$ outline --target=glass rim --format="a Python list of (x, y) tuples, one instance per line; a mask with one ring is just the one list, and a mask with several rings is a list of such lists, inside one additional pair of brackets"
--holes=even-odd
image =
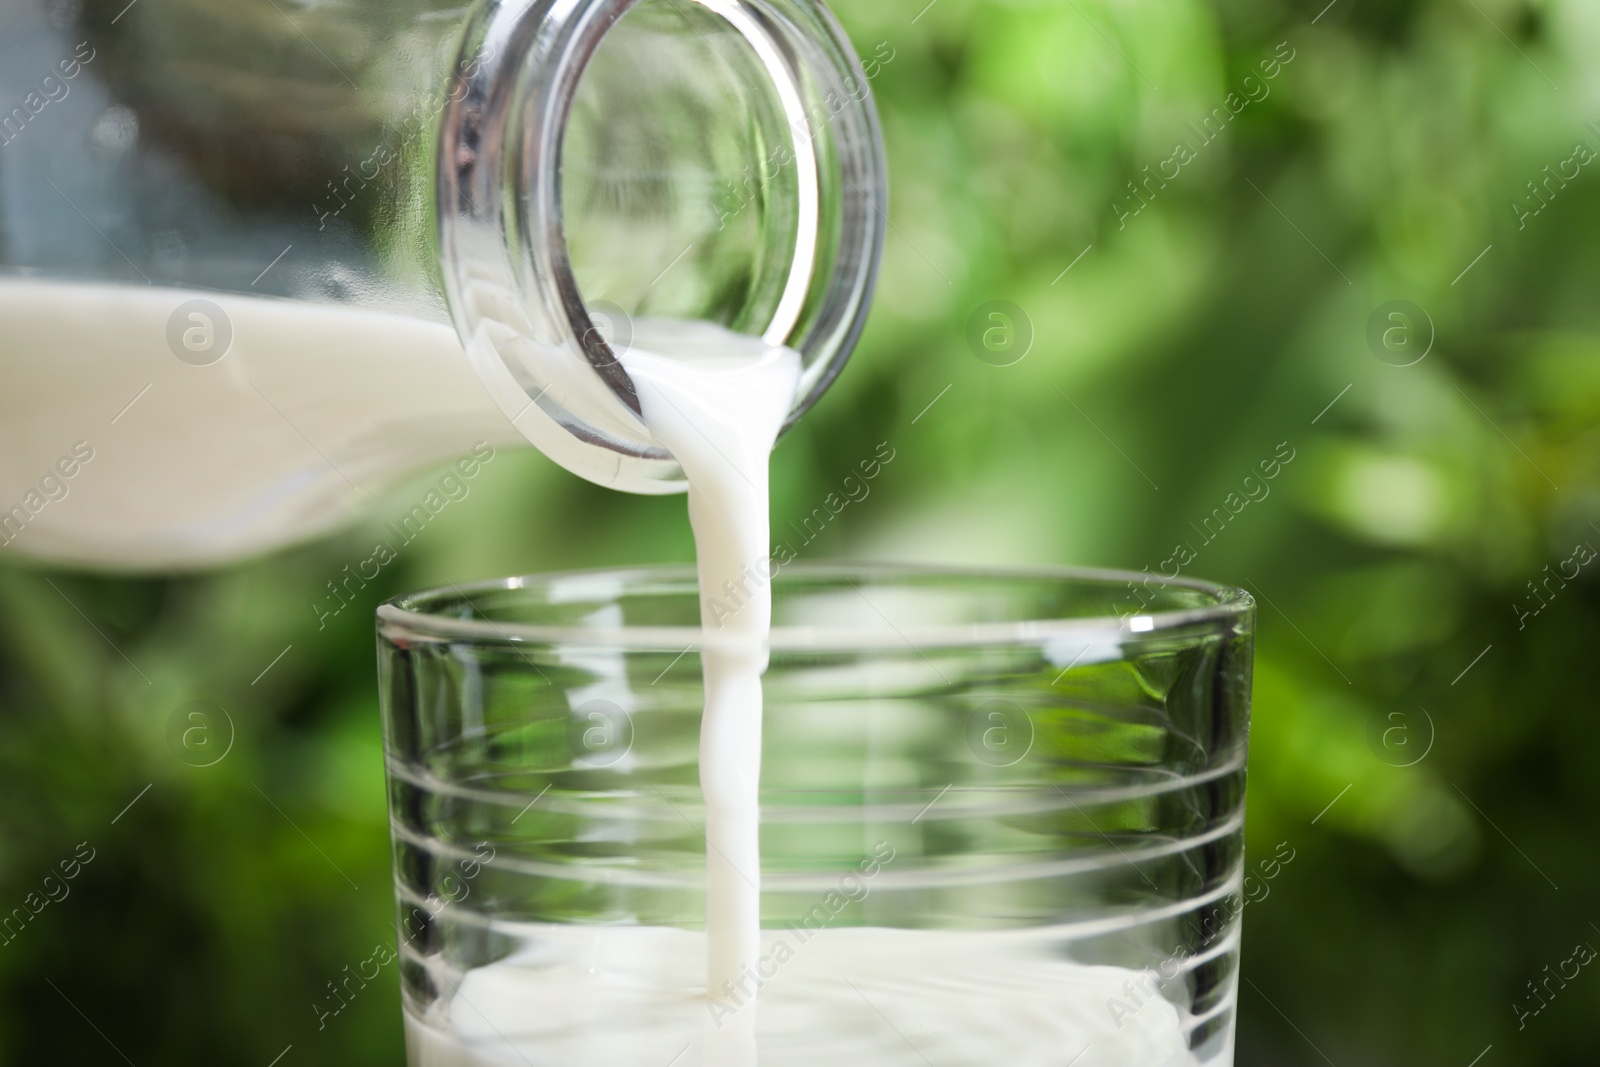
[[(888, 628), (774, 624), (767, 647), (774, 652), (858, 652), (1031, 643), (1059, 636), (1100, 637), (1120, 643), (1133, 638), (1144, 640), (1197, 627), (1250, 619), (1257, 603), (1247, 590), (1203, 580), (1110, 569), (1058, 566), (1022, 567), (816, 562), (785, 565), (770, 579), (775, 587), (800, 578), (844, 580), (918, 579), (1075, 582), (1106, 584), (1130, 582), (1203, 593), (1213, 602), (1201, 607), (1074, 618), (1044, 618), (899, 627), (878, 612)], [(577, 581), (604, 582), (621, 591), (631, 584), (697, 580), (692, 563), (562, 571), (443, 586), (397, 596), (379, 605), (375, 613), (379, 634), (387, 639), (393, 631), (416, 637), (491, 645), (545, 644), (642, 650), (700, 650), (718, 647), (717, 635), (696, 626), (611, 626), (520, 623), (450, 617), (425, 610), (425, 602), (455, 599), (478, 611), (472, 596)]]

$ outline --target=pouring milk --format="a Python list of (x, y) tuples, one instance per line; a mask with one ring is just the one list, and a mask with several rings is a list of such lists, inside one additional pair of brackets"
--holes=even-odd
[[(883, 1026), (881, 1012), (900, 1028), (939, 1034), (942, 1063), (1057, 1067), (1076, 1052), (1075, 1067), (1193, 1067), (1177, 1009), (1151, 990), (1151, 975), (1120, 968), (1079, 965), (1053, 957), (1048, 934), (847, 928), (815, 930), (799, 945), (795, 932), (762, 931), (760, 920), (760, 779), (764, 673), (772, 613), (769, 559), (769, 455), (792, 405), (801, 363), (797, 353), (705, 323), (640, 322), (620, 360), (636, 387), (649, 433), (679, 461), (687, 475), (702, 607), (704, 700), (699, 762), (707, 847), (705, 933), (661, 928), (505, 924), (504, 934), (524, 940), (529, 949), (470, 972), (455, 985), (446, 1018), (407, 1021), (413, 1067), (509, 1067), (514, 1064), (745, 1067), (808, 1067), (845, 1060), (883, 1067), (927, 1067), (921, 1051)], [(1124, 1018), (1107, 1007), (1144, 989), (1140, 1010)], [(744, 604), (729, 614), (718, 598), (736, 585)]]

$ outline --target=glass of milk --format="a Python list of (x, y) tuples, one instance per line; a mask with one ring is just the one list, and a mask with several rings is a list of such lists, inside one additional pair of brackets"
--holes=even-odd
[[(1242, 834), (1254, 605), (1246, 593), (1203, 583), (1089, 571), (990, 571), (792, 564), (780, 554), (763, 574), (700, 594), (693, 568), (652, 568), (523, 578), (405, 596), (379, 610), (380, 673), (394, 853), (397, 944), (411, 1067), (832, 1067), (845, 1062), (883, 1067), (1223, 1067), (1232, 1063), (1244, 863)], [(759, 855), (740, 859), (708, 840), (702, 737), (702, 662), (723, 654), (724, 630), (701, 619), (735, 617), (763, 583), (773, 605), (759, 761)], [(740, 925), (739, 907), (753, 903), (754, 948), (729, 971), (711, 947)]]

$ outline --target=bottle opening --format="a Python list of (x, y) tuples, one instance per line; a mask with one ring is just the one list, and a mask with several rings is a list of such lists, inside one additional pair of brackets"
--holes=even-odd
[(562, 214), (568, 253), (579, 293), (606, 344), (626, 344), (629, 318), (704, 320), (785, 345), (802, 325), (818, 249), (818, 162), (801, 84), (776, 39), (735, 5), (646, 0), (627, 12), (602, 40), (576, 89), (562, 150)]
[(882, 146), (866, 78), (848, 40), (818, 0), (605, 0), (559, 5), (524, 0), (485, 7), (462, 41), (462, 55), (487, 55), (442, 118), (437, 189), (442, 265), (453, 318), (479, 376), (518, 429), (556, 462), (600, 484), (635, 492), (662, 493), (684, 489), (682, 470), (645, 430), (635, 389), (616, 357), (639, 319), (708, 323), (800, 352), (802, 371), (789, 423), (810, 407), (840, 370), (864, 324), (886, 225)]

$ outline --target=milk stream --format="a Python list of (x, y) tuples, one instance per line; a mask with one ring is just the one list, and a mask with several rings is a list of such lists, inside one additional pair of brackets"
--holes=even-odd
[(759, 787), (763, 702), (761, 676), (767, 665), (771, 610), (769, 571), (769, 456), (793, 402), (800, 370), (799, 354), (704, 324), (641, 324), (621, 363), (635, 384), (649, 431), (681, 463), (689, 483), (688, 507), (695, 540), (706, 647), (702, 651), (705, 696), (699, 754), (707, 844), (707, 988), (714, 997), (755, 969), (760, 953)]
[[(459, 978), (436, 976), (448, 993), (439, 1018), (406, 1018), (411, 1067), (834, 1067), (838, 1062), (900, 1067), (1194, 1067), (1177, 1008), (1154, 991), (1150, 974), (1067, 962), (1049, 933), (969, 933), (878, 928), (762, 931), (760, 924), (759, 792), (764, 672), (772, 610), (769, 580), (769, 454), (792, 404), (800, 367), (796, 353), (703, 324), (640, 322), (621, 361), (637, 388), (647, 427), (686, 470), (700, 587), (705, 698), (699, 756), (707, 845), (705, 932), (657, 928), (494, 925), (524, 950)], [(1112, 1009), (1131, 1000), (1140, 1006), (1131, 1016)]]

